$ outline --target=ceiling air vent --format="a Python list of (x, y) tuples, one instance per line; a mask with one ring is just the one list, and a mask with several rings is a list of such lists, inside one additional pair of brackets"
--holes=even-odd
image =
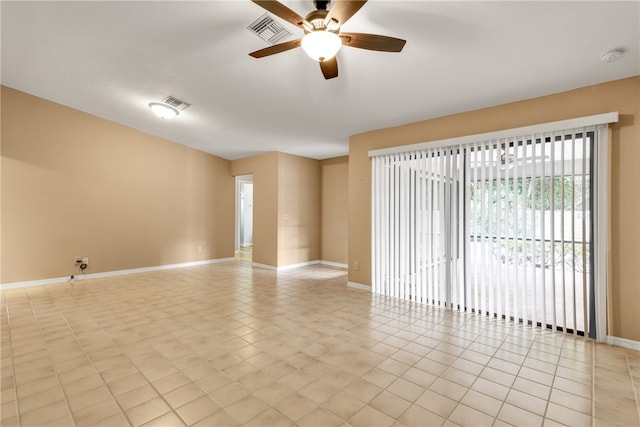
[(274, 20), (269, 14), (265, 13), (246, 28), (271, 45), (276, 44), (289, 37), (291, 33)]
[(162, 100), (162, 102), (175, 108), (178, 110), (184, 110), (190, 106), (191, 104), (186, 103), (171, 96), (168, 96)]

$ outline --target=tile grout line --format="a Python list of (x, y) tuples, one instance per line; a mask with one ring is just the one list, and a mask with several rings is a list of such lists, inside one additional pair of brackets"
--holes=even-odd
[(591, 423), (592, 427), (596, 427), (596, 385), (595, 387), (596, 379), (596, 345), (591, 345), (591, 351), (592, 355), (591, 360), (591, 398), (592, 414)]
[(17, 377), (15, 369), (15, 364), (13, 342), (13, 336), (10, 325), (11, 322), (10, 317), (10, 313), (8, 301), (5, 300), (6, 308), (5, 306), (7, 321), (7, 326), (8, 330), (11, 349), (12, 370), (14, 381), (16, 413), (16, 418), (20, 427), (21, 423), (20, 408), (19, 402), (18, 389)]
[(638, 422), (640, 422), (640, 404), (638, 394), (639, 391), (637, 387), (634, 379), (630, 361), (628, 353), (625, 350), (625, 357), (627, 364), (627, 366), (632, 387), (634, 394), (636, 405), (636, 409), (638, 413)]

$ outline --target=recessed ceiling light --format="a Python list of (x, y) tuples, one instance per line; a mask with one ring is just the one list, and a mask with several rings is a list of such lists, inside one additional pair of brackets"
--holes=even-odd
[(608, 51), (602, 54), (600, 57), (601, 62), (606, 63), (610, 63), (614, 62), (618, 60), (622, 57), (623, 53), (623, 51), (619, 49), (615, 49), (615, 50)]
[(149, 104), (149, 106), (155, 115), (160, 118), (165, 119), (169, 119), (174, 117), (179, 114), (178, 110), (166, 104), (154, 102)]

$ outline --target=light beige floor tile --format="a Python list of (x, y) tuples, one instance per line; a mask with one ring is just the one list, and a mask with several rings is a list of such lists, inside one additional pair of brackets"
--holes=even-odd
[(73, 412), (77, 412), (82, 409), (96, 404), (103, 401), (112, 399), (112, 395), (109, 389), (105, 384), (92, 389), (73, 395), (68, 398), (70, 408)]
[(13, 402), (8, 402), (0, 406), (0, 418), (3, 422), (12, 418), (16, 418), (17, 414), (17, 406), (15, 401), (11, 401)]
[(347, 288), (346, 272), (315, 266), (279, 273), (252, 268), (246, 260), (237, 262), (101, 279), (89, 279), (82, 282), (1, 291), (0, 364), (2, 427), (16, 425), (123, 425), (143, 423), (151, 425), (239, 425), (315, 425), (462, 425), (484, 423), (497, 416), (494, 426), (529, 423), (553, 426), (562, 424), (639, 425), (640, 352), (604, 345), (586, 339), (409, 303)]
[(78, 411), (74, 411), (73, 416), (77, 427), (82, 426), (89, 426), (97, 424), (106, 419), (122, 413), (115, 401), (109, 399), (82, 409)]
[(523, 378), (517, 377), (512, 387), (517, 390), (536, 397), (547, 400), (550, 394), (551, 387), (529, 380)]
[(296, 424), (301, 427), (339, 427), (344, 424), (344, 420), (343, 420), (330, 412), (322, 408), (316, 408), (315, 410), (298, 420)]
[(279, 383), (280, 382), (297, 391), (313, 381), (315, 381), (313, 377), (298, 371), (294, 371), (279, 379)]
[(294, 393), (296, 391), (291, 388), (281, 383), (277, 382), (273, 382), (264, 386), (263, 388), (253, 392), (253, 395), (259, 398), (268, 404), (273, 405), (277, 402), (281, 400)]
[(161, 393), (167, 393), (180, 387), (191, 383), (191, 380), (187, 376), (180, 372), (177, 372), (152, 382), (153, 387)]
[(389, 373), (377, 368), (374, 368), (366, 374), (361, 378), (381, 388), (385, 388), (395, 381), (398, 377), (396, 375)]
[(126, 415), (134, 426), (139, 426), (148, 422), (165, 414), (171, 410), (170, 406), (160, 397), (156, 397), (130, 409), (126, 410)]
[(461, 401), (462, 404), (482, 412), (492, 417), (496, 417), (502, 407), (503, 401), (482, 393), (469, 389)]
[(195, 383), (206, 392), (208, 393), (228, 385), (234, 382), (223, 374), (216, 372), (202, 378), (195, 379)]
[[(525, 410), (506, 403), (505, 402), (498, 416), (500, 420), (515, 426), (521, 425), (525, 422), (527, 426), (541, 426), (543, 422), (543, 417), (541, 417)], [(583, 424), (575, 424), (579, 426)]]
[(244, 397), (248, 396), (250, 393), (250, 391), (244, 388), (241, 384), (235, 383), (230, 383), (228, 385), (210, 392), (209, 395), (219, 406), (224, 407), (234, 403)]
[(315, 402), (319, 405), (328, 400), (340, 390), (327, 384), (322, 381), (316, 380), (306, 385), (306, 386), (299, 390), (299, 394)]
[(413, 405), (399, 418), (399, 422), (408, 427), (439, 426), (444, 425), (446, 419), (417, 405)]
[(241, 423), (245, 423), (259, 414), (267, 410), (270, 407), (264, 402), (255, 396), (249, 395), (224, 408), (226, 412)]
[(423, 388), (428, 388), (438, 377), (438, 376), (414, 367), (412, 367), (400, 377), (411, 382)]
[(505, 402), (510, 404), (516, 407), (523, 409), (541, 416), (544, 416), (547, 408), (547, 400), (538, 398), (534, 396), (521, 392), (513, 388), (509, 393), (505, 401)]
[(195, 427), (210, 427), (214, 426), (218, 427), (235, 427), (240, 425), (237, 421), (223, 410), (219, 409), (211, 414), (192, 425)]
[(390, 392), (385, 390), (373, 399), (369, 404), (372, 407), (390, 416), (395, 419), (405, 412), (411, 405), (411, 402), (401, 398)]
[(138, 372), (125, 376), (119, 378), (108, 382), (108, 385), (114, 395), (120, 394), (128, 391), (142, 386), (148, 384), (146, 378), (141, 373)]
[(409, 381), (402, 378), (399, 378), (387, 387), (387, 390), (404, 399), (410, 402), (414, 402), (425, 390), (425, 388), (419, 386)]
[(159, 396), (157, 392), (150, 384), (147, 384), (117, 395), (115, 397), (121, 407), (125, 410), (132, 408), (155, 398)]
[(167, 393), (163, 393), (163, 397), (171, 407), (175, 409), (185, 404), (205, 395), (205, 394), (195, 383), (189, 383), (171, 391)]
[(130, 424), (125, 415), (121, 413), (117, 413), (115, 414), (95, 423), (89, 425), (97, 427), (106, 427), (125, 426), (129, 426)]
[(365, 405), (365, 403), (342, 391), (340, 391), (322, 405), (322, 407), (328, 410), (343, 420), (347, 420)]
[(550, 402), (547, 409), (546, 417), (557, 422), (567, 425), (589, 425), (591, 422), (591, 417), (588, 415), (563, 406)]
[(449, 417), (451, 413), (456, 406), (458, 402), (428, 389), (416, 402), (416, 404), (436, 414), (445, 419)]
[[(270, 408), (249, 421), (244, 425), (247, 427), (288, 427), (294, 424), (292, 421), (279, 412), (272, 408)], [(209, 424), (212, 425), (223, 425), (221, 424)]]
[(588, 399), (554, 388), (551, 390), (550, 401), (560, 405), (586, 414), (591, 415), (592, 411), (592, 401)]
[(450, 416), (449, 420), (459, 425), (464, 426), (469, 425), (488, 426), (493, 424), (494, 418), (484, 413), (463, 404), (458, 404)]
[(348, 420), (348, 424), (354, 427), (384, 427), (393, 425), (395, 420), (387, 415), (370, 406), (366, 405)]
[(183, 421), (173, 412), (169, 412), (142, 425), (145, 427), (184, 427), (185, 425)]
[(436, 380), (428, 389), (432, 391), (438, 393), (455, 401), (459, 401), (463, 396), (466, 392), (467, 388), (441, 377)]
[(32, 381), (23, 386), (18, 386), (17, 388), (18, 398), (22, 401), (39, 401), (41, 397), (49, 392), (57, 390), (59, 386), (56, 375), (46, 377), (41, 380)]
[(344, 391), (359, 400), (365, 403), (368, 403), (383, 390), (383, 388), (362, 379), (357, 379), (348, 386), (344, 388)]
[(274, 405), (274, 408), (279, 411), (291, 420), (296, 421), (313, 411), (318, 407), (317, 403), (299, 394), (295, 393), (283, 399)]

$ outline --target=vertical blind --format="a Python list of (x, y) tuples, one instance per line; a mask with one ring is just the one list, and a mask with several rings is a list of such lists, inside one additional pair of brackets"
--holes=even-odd
[(372, 290), (376, 293), (574, 333), (588, 332), (593, 319), (593, 222), (592, 203), (594, 199), (593, 157), (596, 127), (526, 135), (372, 156)]

